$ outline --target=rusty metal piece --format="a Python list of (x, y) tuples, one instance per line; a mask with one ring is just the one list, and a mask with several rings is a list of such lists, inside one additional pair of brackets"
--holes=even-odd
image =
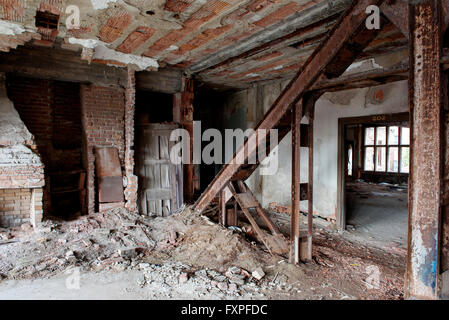
[(120, 202), (124, 201), (123, 183), (120, 163), (117, 149), (110, 147), (97, 147), (95, 149), (97, 181), (98, 181), (98, 201), (101, 203), (105, 203)]
[(441, 144), (441, 89), (440, 58), (441, 53), (440, 30), (441, 22), (440, 17), (441, 9), (439, 0), (424, 0), (410, 6), (410, 61), (409, 96), (411, 119), (411, 171), (409, 179), (409, 224), (408, 247), (405, 288), (405, 298), (411, 298), (438, 299), (438, 294), (440, 263), (439, 258), (440, 232), (442, 163)]
[(316, 81), (320, 75), (324, 72), (330, 76), (338, 76), (346, 70), (346, 68), (377, 34), (379, 30), (368, 30), (360, 26), (365, 22), (366, 17), (365, 8), (370, 5), (380, 5), (384, 0), (360, 0), (354, 2), (329, 33), (325, 40), (310, 57), (302, 68), (285, 89), (256, 128), (265, 130), (263, 134), (256, 133), (248, 138), (244, 144), (236, 152), (232, 161), (224, 166), (194, 205), (194, 209), (200, 212), (205, 208), (216, 195), (225, 186), (241, 167), (237, 159), (247, 159), (257, 151), (258, 146), (248, 143), (256, 134), (263, 140), (267, 135), (267, 130), (274, 128), (295, 104)]

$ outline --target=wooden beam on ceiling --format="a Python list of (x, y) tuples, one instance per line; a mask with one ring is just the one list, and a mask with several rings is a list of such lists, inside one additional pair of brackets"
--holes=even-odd
[(0, 72), (14, 73), (36, 78), (54, 80), (85, 83), (91, 83), (99, 85), (126, 87), (127, 81), (127, 72), (126, 68), (122, 68), (112, 67), (101, 64), (91, 63), (81, 59), (80, 53), (56, 48), (35, 47), (29, 46), (23, 46), (5, 53), (0, 53)]

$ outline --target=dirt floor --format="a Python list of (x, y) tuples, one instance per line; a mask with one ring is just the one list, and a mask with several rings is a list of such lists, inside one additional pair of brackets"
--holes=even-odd
[[(319, 219), (314, 220), (314, 238), (313, 261), (296, 266), (288, 263), (286, 257), (272, 256), (260, 245), (248, 238), (239, 228), (231, 230), (218, 225), (205, 216), (200, 216), (187, 208), (172, 216), (152, 218), (130, 213), (123, 209), (115, 209), (105, 213), (82, 217), (70, 222), (47, 220), (36, 232), (28, 225), (12, 229), (0, 229), (0, 299), (338, 299), (402, 299), (405, 251), (399, 248), (379, 248), (361, 242), (349, 233), (339, 234), (332, 226)], [(260, 266), (265, 274), (259, 281), (251, 273)], [(276, 223), (281, 227), (288, 218), (277, 215)]]
[(346, 209), (347, 223), (352, 232), (366, 238), (383, 242), (387, 244), (394, 243), (403, 248), (407, 248), (408, 212), (408, 195), (407, 186), (403, 186), (387, 184), (377, 184), (360, 182), (348, 183), (346, 187), (347, 194)]

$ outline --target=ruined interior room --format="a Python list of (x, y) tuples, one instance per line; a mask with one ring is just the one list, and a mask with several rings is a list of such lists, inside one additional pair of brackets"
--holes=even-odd
[(81, 294), (84, 299), (351, 300), (449, 299), (449, 0), (407, 0), (166, 0), (144, 1), (125, 0), (0, 0), (0, 299), (76, 299)]

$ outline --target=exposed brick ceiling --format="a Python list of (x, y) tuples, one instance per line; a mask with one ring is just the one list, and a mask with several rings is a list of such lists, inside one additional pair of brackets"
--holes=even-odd
[[(122, 53), (153, 58), (158, 60), (160, 66), (173, 66), (184, 69), (206, 82), (234, 87), (241, 87), (257, 81), (290, 76), (299, 69), (333, 25), (341, 12), (346, 8), (351, 0), (161, 0), (45, 0), (41, 1), (27, 0), (0, 0), (0, 19), (22, 24), (26, 27), (26, 32), (16, 36), (0, 35), (0, 50), (6, 51), (32, 39), (40, 40), (43, 33), (33, 28), (37, 9), (61, 15), (57, 36), (67, 43), (69, 38), (101, 40), (110, 48)], [(390, 24), (365, 52), (366, 56), (379, 54), (406, 46), (406, 40), (394, 25)], [(77, 30), (67, 30), (64, 11), (67, 5), (78, 5), (81, 13), (81, 28)]]

